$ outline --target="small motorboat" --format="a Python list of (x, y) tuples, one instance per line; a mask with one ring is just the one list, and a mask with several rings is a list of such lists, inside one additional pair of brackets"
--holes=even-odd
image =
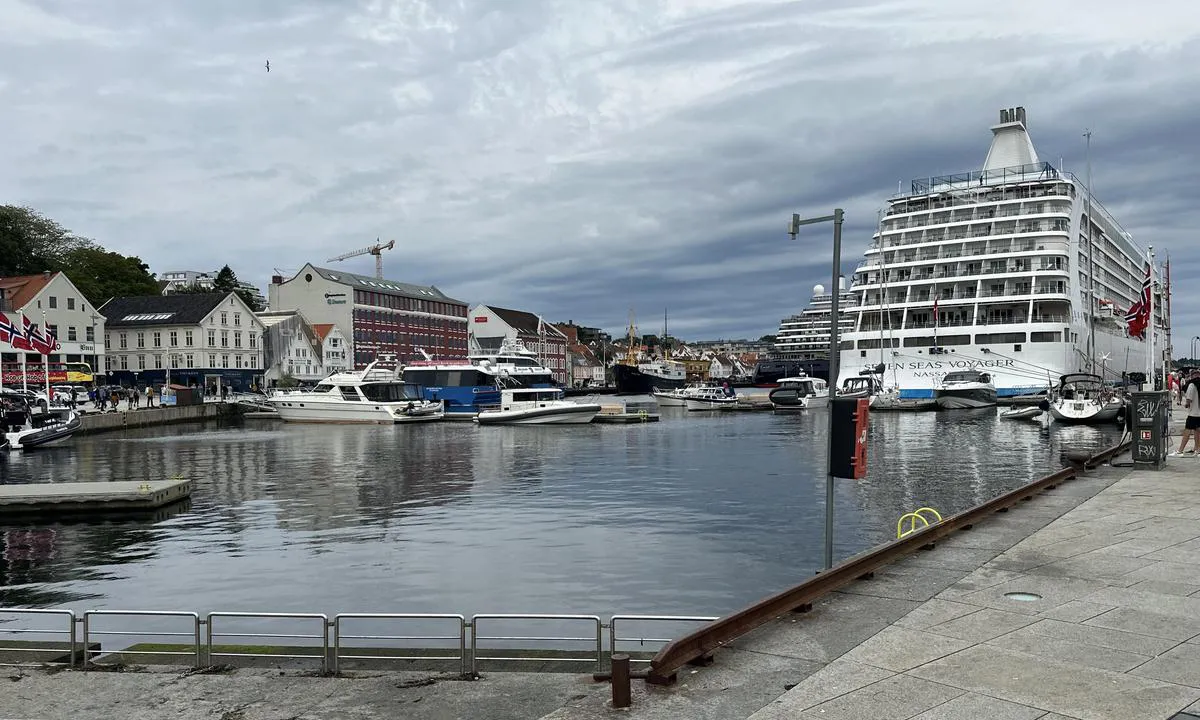
[(1001, 412), (999, 416), (1002, 419), (1038, 419), (1042, 414), (1042, 410), (1037, 406), (1024, 406), (1022, 407), (1012, 407)]
[(5, 433), (10, 450), (29, 450), (62, 442), (68, 439), (80, 428), (82, 423), (81, 416), (72, 410), (63, 415), (58, 413), (48, 413), (30, 414), (26, 427)]
[(947, 373), (934, 390), (934, 398), (941, 409), (966, 409), (993, 406), (997, 404), (997, 394), (990, 374), (976, 371), (959, 371)]
[(686, 397), (685, 402), (688, 411), (703, 411), (718, 410), (725, 406), (735, 405), (738, 401), (735, 390), (727, 383), (722, 386), (709, 386), (698, 388)]
[(398, 407), (393, 410), (394, 419), (397, 424), (427, 422), (441, 420), (444, 416), (444, 405), (440, 402), (431, 402), (418, 399), (409, 402), (405, 407)]
[(481, 408), (474, 421), (479, 424), (539, 425), (588, 424), (601, 411), (601, 405), (594, 403), (576, 403), (565, 399), (560, 388), (513, 388), (501, 390), (501, 405)]
[(802, 410), (828, 406), (829, 398), (829, 392), (827, 384), (823, 379), (806, 376), (780, 378), (778, 387), (770, 391), (768, 397), (775, 411)]
[(684, 407), (686, 399), (689, 393), (697, 389), (697, 386), (690, 386), (686, 388), (678, 388), (667, 390), (661, 390), (657, 387), (653, 388), (651, 393), (660, 407)]

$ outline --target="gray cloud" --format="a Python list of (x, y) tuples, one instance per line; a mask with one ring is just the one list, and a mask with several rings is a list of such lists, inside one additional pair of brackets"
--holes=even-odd
[[(515, 306), (620, 330), (631, 306), (651, 329), (669, 306), (672, 327), (689, 336), (758, 336), (804, 305), (814, 283), (829, 283), (828, 228), (815, 227), (794, 243), (782, 231), (789, 213), (825, 214), (837, 204), (847, 210), (843, 268), (851, 274), (889, 196), (912, 178), (975, 169), (981, 164), (997, 108), (1023, 104), (1042, 157), (1083, 173), (1083, 127), (1093, 128), (1093, 173), (1099, 197), (1139, 241), (1171, 255), (1176, 278), (1200, 273), (1200, 256), (1193, 248), (1200, 149), (1187, 139), (1200, 109), (1200, 38), (1190, 2), (1163, 0), (1132, 7), (1108, 0), (991, 6), (912, 0), (818, 4), (790, 2), (671, 2), (524, 0), (507, 3), (393, 0), (166, 3), (138, 0), (105, 7), (83, 0), (0, 0), (0, 104), (1, 150), (0, 198), (38, 206), (70, 227), (122, 252), (141, 254), (158, 270), (232, 265), (247, 278), (264, 284), (274, 268), (292, 268), (393, 236), (401, 248), (384, 257), (389, 276), (433, 284), (462, 299)], [(1200, 311), (1185, 291), (1176, 297), (1176, 336), (1200, 335)], [(346, 268), (371, 272), (369, 257)]]

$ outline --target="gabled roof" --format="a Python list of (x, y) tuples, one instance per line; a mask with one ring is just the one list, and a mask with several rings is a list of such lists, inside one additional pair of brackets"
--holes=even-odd
[(414, 298), (461, 304), (466, 306), (466, 303), (448, 296), (434, 286), (423, 286), (386, 279), (381, 279), (338, 270), (318, 267), (310, 265), (319, 275), (327, 280), (359, 289)]
[(508, 325), (517, 331), (537, 335), (543, 332), (548, 335), (555, 335), (565, 339), (566, 335), (552, 324), (547, 322), (540, 322), (538, 316), (528, 312), (485, 305)]
[(113, 298), (98, 310), (106, 317), (108, 327), (130, 326), (197, 325), (233, 293), (204, 293), (200, 294), (177, 294)]
[(15, 310), (21, 309), (28, 304), (59, 272), (50, 272), (33, 275), (15, 276), (0, 278), (0, 286), (4, 291), (4, 296), (9, 302), (9, 306)]
[(335, 326), (334, 324), (316, 324), (312, 326), (318, 339), (323, 343), (325, 339)]

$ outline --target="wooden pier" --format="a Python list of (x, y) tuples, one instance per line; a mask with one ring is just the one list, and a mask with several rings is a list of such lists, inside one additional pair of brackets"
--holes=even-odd
[(150, 511), (187, 499), (192, 493), (192, 481), (181, 478), (144, 482), (132, 481), (13, 484), (0, 486), (0, 516), (37, 514), (44, 515), (139, 512)]

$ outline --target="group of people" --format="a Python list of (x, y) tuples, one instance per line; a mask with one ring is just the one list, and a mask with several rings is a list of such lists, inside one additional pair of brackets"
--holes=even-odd
[[(1170, 456), (1195, 456), (1200, 448), (1200, 368), (1191, 368), (1168, 375), (1168, 386), (1175, 398), (1175, 402), (1186, 410), (1186, 417), (1179, 448)], [(1192, 449), (1187, 449), (1188, 439), (1192, 439)]]

